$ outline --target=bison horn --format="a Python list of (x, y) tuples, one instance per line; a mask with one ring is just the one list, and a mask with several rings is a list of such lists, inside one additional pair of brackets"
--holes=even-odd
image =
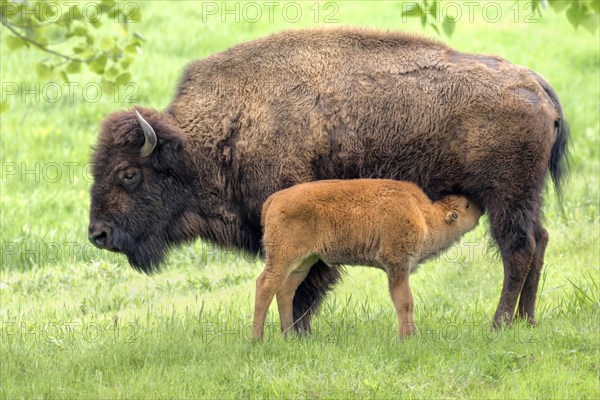
[(150, 124), (143, 118), (137, 110), (135, 110), (137, 120), (142, 126), (145, 139), (145, 142), (140, 152), (142, 157), (148, 157), (152, 153), (156, 146), (157, 142), (157, 136), (154, 130)]

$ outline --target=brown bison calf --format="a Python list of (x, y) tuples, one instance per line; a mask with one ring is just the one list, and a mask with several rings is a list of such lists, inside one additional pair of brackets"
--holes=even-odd
[(353, 180), (327, 180), (300, 184), (271, 195), (262, 207), (263, 243), (266, 262), (264, 270), (257, 280), (253, 332), (255, 338), (262, 338), (267, 310), (276, 294), (283, 334), (294, 328), (293, 309), (293, 294), (319, 259), (329, 265), (370, 265), (386, 270), (391, 295), (398, 317), (399, 335), (403, 337), (413, 332), (413, 302), (408, 280), (409, 274), (419, 262), (445, 248), (476, 226), (482, 213), (479, 207), (465, 197), (452, 195), (433, 202), (413, 183), (390, 180), (357, 179)]

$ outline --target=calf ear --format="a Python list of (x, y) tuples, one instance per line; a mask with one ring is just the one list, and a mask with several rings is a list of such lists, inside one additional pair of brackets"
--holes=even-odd
[(445, 221), (447, 224), (451, 224), (458, 220), (458, 214), (456, 211), (452, 210), (446, 214)]

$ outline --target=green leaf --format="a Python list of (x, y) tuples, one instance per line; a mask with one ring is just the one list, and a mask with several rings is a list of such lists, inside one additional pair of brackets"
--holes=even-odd
[(113, 78), (117, 76), (118, 75), (120, 71), (117, 67), (114, 66), (112, 67), (106, 71), (105, 75), (109, 78)]
[(112, 39), (108, 37), (102, 37), (99, 42), (98, 44), (101, 49), (104, 50), (108, 50), (113, 48), (116, 41), (117, 40)]
[(86, 36), (87, 34), (87, 28), (81, 26), (77, 26), (72, 31), (74, 35), (79, 36)]
[(44, 63), (42, 62), (38, 62), (40, 63), (37, 63), (35, 68), (37, 76), (41, 79), (45, 80), (50, 78), (54, 76), (54, 72), (53, 69)]
[[(132, 7), (130, 6), (124, 6), (122, 13), (125, 17), (126, 22), (139, 23), (141, 20), (141, 15), (142, 15), (140, 7), (136, 5)], [(135, 3), (127, 3), (130, 4), (130, 5)]]
[(47, 34), (44, 30), (40, 29), (35, 29), (37, 30), (33, 30), (33, 34), (32, 39), (36, 42), (44, 46), (48, 46), (50, 42), (50, 40)]
[(109, 7), (109, 17), (111, 20), (115, 20), (121, 22), (123, 18), (119, 18), (119, 17), (121, 13), (119, 9), (110, 9)]
[(35, 13), (40, 15), (40, 20), (44, 21), (50, 18), (47, 17), (54, 17), (56, 14), (56, 9), (58, 8), (58, 4), (54, 3), (52, 5), (52, 3), (48, 6), (43, 8), (44, 11), (40, 13)]
[(104, 73), (107, 61), (107, 57), (103, 55), (102, 56), (91, 62), (88, 65), (91, 71), (97, 73), (95, 74), (103, 75)]
[(14, 50), (16, 50), (23, 47), (28, 46), (28, 43), (17, 37), (13, 36), (7, 36), (5, 41), (9, 49)]
[(127, 83), (131, 80), (131, 74), (129, 73), (123, 73), (117, 77), (116, 82), (121, 85), (123, 85)]
[(71, 61), (65, 70), (69, 73), (79, 73), (81, 70), (81, 63), (76, 61)]
[(81, 44), (78, 45), (74, 47), (73, 46), (73, 51), (75, 54), (79, 54), (85, 51), (87, 49)]
[(586, 6), (593, 12), (600, 14), (600, 1), (598, 0), (588, 0), (586, 1), (585, 2)]
[(111, 94), (115, 93), (115, 89), (119, 86), (114, 82), (107, 80), (103, 79), (101, 83), (100, 84), (101, 88), (104, 93)]
[(81, 11), (77, 5), (75, 5), (70, 8), (68, 13), (67, 14), (68, 16), (74, 20), (81, 20), (83, 19), (83, 15), (81, 12)]
[(551, 7), (553, 8), (555, 12), (559, 13), (565, 9), (570, 5), (570, 1), (560, 0), (549, 0), (550, 2)]
[(442, 28), (445, 34), (449, 37), (451, 36), (454, 31), (456, 27), (456, 22), (454, 18), (455, 17), (445, 17), (443, 22), (442, 23)]
[(578, 27), (582, 21), (585, 16), (585, 14), (583, 8), (577, 3), (572, 3), (570, 8), (568, 9), (566, 14), (569, 21), (574, 27)]
[(582, 26), (591, 33), (595, 33), (598, 29), (599, 25), (599, 15), (597, 14), (589, 13), (581, 22), (581, 26)]
[(141, 52), (141, 50), (138, 43), (134, 43), (130, 44), (125, 47), (125, 51), (129, 53), (133, 53), (137, 54)]

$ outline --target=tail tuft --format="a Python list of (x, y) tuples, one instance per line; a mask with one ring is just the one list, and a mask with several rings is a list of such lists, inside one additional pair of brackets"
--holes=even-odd
[(549, 164), (549, 169), (556, 192), (560, 200), (562, 200), (562, 196), (567, 180), (568, 182), (571, 157), (569, 148), (570, 138), (570, 131), (568, 122), (562, 119), (557, 122), (557, 135), (556, 140), (552, 148)]

